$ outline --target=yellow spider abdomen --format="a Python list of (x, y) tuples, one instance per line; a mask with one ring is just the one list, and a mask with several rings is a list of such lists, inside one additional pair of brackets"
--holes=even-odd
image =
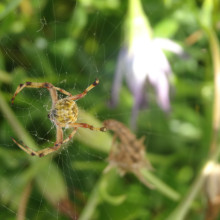
[(65, 99), (58, 100), (54, 107), (51, 111), (50, 115), (50, 119), (60, 126), (63, 127), (68, 127), (68, 125), (72, 124), (75, 122), (76, 122), (78, 115), (78, 108), (76, 102), (67, 98), (63, 98)]

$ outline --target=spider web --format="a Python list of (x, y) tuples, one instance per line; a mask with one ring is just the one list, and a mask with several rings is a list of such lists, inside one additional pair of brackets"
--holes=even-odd
[[(9, 33), (1, 39), (0, 45), (3, 52), (8, 58), (9, 69), (16, 76), (13, 81), (14, 89), (25, 80), (35, 82), (44, 82), (49, 81), (54, 85), (74, 94), (80, 93), (98, 77), (101, 83), (81, 100), (77, 101), (80, 111), (88, 111), (97, 120), (103, 121), (104, 117), (98, 109), (102, 106), (107, 104), (111, 84), (104, 81), (110, 77), (108, 73), (112, 70), (112, 64), (105, 70), (106, 61), (108, 62), (105, 45), (111, 38), (106, 39), (103, 33), (105, 25), (112, 26), (114, 32), (119, 26), (108, 22), (105, 15), (98, 10), (94, 8), (87, 19), (91, 19), (85, 27), (78, 27), (77, 19), (80, 19), (82, 7), (80, 3), (52, 1), (47, 3), (38, 0), (31, 2), (26, 2), (27, 6), (31, 6), (33, 18), (28, 25), (33, 25), (32, 30), (23, 30), (19, 38), (20, 44), (17, 48), (14, 44), (14, 39)], [(45, 160), (44, 165), (30, 178), (24, 179), (25, 173), (32, 172), (38, 165), (32, 163), (32, 158), (11, 143), (3, 142), (2, 146), (11, 150), (12, 155), (20, 155), (13, 161), (19, 167), (2, 185), (4, 191), (0, 193), (2, 202), (0, 209), (6, 214), (0, 218), (16, 217), (23, 216), (20, 205), (22, 196), (25, 199), (25, 192), (28, 200), (26, 207), (26, 218), (48, 219), (76, 219), (78, 214), (77, 203), (83, 204), (89, 195), (88, 190), (92, 190), (105, 164), (106, 153), (100, 152), (89, 147), (82, 143), (80, 139), (87, 138), (78, 132), (71, 141), (63, 146), (56, 156), (42, 159), (38, 164)], [(56, 134), (54, 126), (47, 117), (51, 107), (51, 98), (47, 89), (29, 89), (25, 88), (16, 98), (13, 109), (18, 120), (35, 142), (39, 150), (54, 145)], [(72, 11), (67, 18), (59, 13), (59, 5), (65, 7), (70, 7)], [(61, 35), (62, 25), (76, 33), (71, 36), (71, 31)], [(79, 114), (78, 122), (93, 123), (85, 121), (83, 116)], [(11, 129), (9, 128), (5, 131), (5, 136), (11, 136)], [(68, 136), (70, 129), (64, 129), (64, 138)], [(4, 175), (11, 170), (10, 167), (2, 171)], [(96, 60), (98, 55), (102, 57), (98, 64)], [(10, 193), (16, 195), (12, 202)], [(59, 98), (65, 98), (63, 94), (58, 93)], [(37, 178), (42, 171), (43, 178)], [(14, 137), (22, 143), (22, 138)], [(11, 96), (15, 91), (8, 91)], [(47, 190), (50, 186), (52, 194)], [(82, 32), (79, 37), (77, 31)], [(60, 193), (59, 187), (63, 187)], [(24, 182), (19, 185), (20, 180)], [(56, 181), (51, 185), (52, 180)], [(97, 132), (93, 132), (94, 137)], [(62, 193), (67, 197), (62, 197)], [(30, 192), (25, 191), (29, 188)], [(61, 192), (66, 190), (66, 193)]]
[[(33, 158), (17, 147), (8, 137), (13, 136), (18, 142), (33, 143), (30, 147), (37, 150), (53, 146), (56, 139), (55, 127), (48, 118), (51, 107), (51, 98), (47, 89), (33, 89), (25, 88), (16, 98), (12, 110), (21, 126), (25, 130), (28, 137), (17, 137), (7, 120), (7, 115), (0, 116), (3, 122), (0, 156), (2, 160), (2, 167), (1, 172), (3, 179), (0, 185), (0, 219), (7, 219), (13, 218), (22, 219), (79, 219), (87, 219), (87, 214), (91, 213), (92, 219), (146, 219), (150, 216), (149, 211), (154, 212), (163, 206), (158, 202), (155, 207), (149, 203), (144, 195), (148, 193), (148, 198), (155, 197), (155, 193), (141, 185), (137, 179), (132, 175), (122, 179), (114, 172), (105, 177), (102, 172), (107, 165), (107, 158), (112, 136), (99, 132), (79, 130), (74, 137), (57, 152), (44, 158)], [(116, 64), (117, 54), (121, 47), (121, 32), (123, 21), (118, 17), (123, 17), (124, 4), (116, 1), (90, 1), (63, 1), (53, 0), (49, 1), (37, 0), (31, 1), (27, 0), (16, 9), (15, 15), (11, 12), (4, 19), (5, 25), (10, 24), (12, 28), (12, 33), (8, 32), (1, 38), (0, 43), (2, 54), (7, 58), (4, 66), (7, 71), (11, 73), (11, 80), (9, 85), (4, 85), (2, 89), (7, 97), (11, 98), (17, 86), (25, 81), (38, 82), (49, 82), (58, 87), (64, 89), (74, 95), (80, 93), (99, 77), (100, 84), (91, 90), (84, 98), (77, 101), (80, 111), (78, 121), (86, 123), (99, 127), (105, 119), (114, 118), (129, 124), (133, 100), (127, 88), (122, 87), (123, 104), (115, 109), (109, 108), (110, 93)], [(153, 141), (153, 145), (159, 146), (165, 141), (167, 149), (162, 149), (160, 153), (169, 154), (174, 149), (178, 151), (184, 143), (178, 140), (178, 148), (172, 144), (179, 136), (171, 132), (166, 121), (166, 117), (157, 108), (153, 106), (154, 116), (150, 119), (152, 110), (141, 110), (139, 121), (152, 120), (148, 123), (142, 123), (137, 133), (138, 137), (147, 136), (146, 145)], [(187, 157), (183, 156), (190, 163), (194, 158), (195, 148), (187, 149)], [(182, 172), (187, 173), (186, 181), (192, 177), (192, 170), (187, 166)], [(173, 171), (162, 172), (161, 176), (169, 181)], [(64, 129), (64, 138), (69, 136), (71, 129)], [(58, 92), (60, 100), (66, 96)], [(157, 195), (159, 200), (166, 201), (166, 199)], [(180, 122), (173, 120), (173, 127)], [(105, 135), (108, 142), (101, 141)], [(18, 16), (18, 21), (13, 20), (14, 16)], [(163, 164), (158, 157), (155, 161)], [(22, 19), (30, 20), (22, 24)], [(134, 212), (130, 212), (134, 207)]]

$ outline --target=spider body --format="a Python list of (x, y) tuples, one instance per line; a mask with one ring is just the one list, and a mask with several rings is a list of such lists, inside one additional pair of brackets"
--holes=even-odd
[(63, 127), (67, 128), (77, 121), (78, 115), (78, 108), (76, 102), (67, 98), (63, 98), (65, 99), (60, 99), (51, 110), (49, 116), (50, 120), (55, 124), (57, 124), (61, 127)]
[[(78, 116), (78, 109), (77, 105), (75, 101), (82, 98), (94, 87), (99, 84), (99, 80), (96, 78), (95, 82), (88, 87), (81, 93), (76, 95), (72, 95), (72, 94), (64, 90), (54, 86), (50, 83), (44, 82), (46, 83), (27, 82), (24, 84), (20, 84), (17, 88), (11, 100), (12, 104), (13, 104), (16, 96), (20, 91), (26, 87), (29, 88), (47, 88), (50, 94), (52, 101), (52, 107), (48, 116), (51, 121), (55, 124), (56, 128), (56, 140), (53, 147), (49, 147), (39, 151), (35, 151), (30, 148), (26, 145), (24, 146), (20, 144), (13, 138), (12, 139), (20, 148), (30, 155), (42, 157), (53, 152), (58, 150), (62, 144), (67, 142), (74, 136), (76, 132), (78, 127), (88, 128), (91, 130), (102, 131), (106, 131), (106, 127), (96, 128), (91, 125), (84, 123), (76, 123)], [(63, 141), (63, 132), (62, 128), (73, 128), (73, 129), (69, 136)], [(58, 99), (57, 91), (62, 93), (68, 97), (62, 99)]]

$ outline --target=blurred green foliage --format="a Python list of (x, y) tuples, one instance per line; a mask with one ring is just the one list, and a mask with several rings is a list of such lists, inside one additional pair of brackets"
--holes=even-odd
[[(65, 145), (63, 150), (44, 158), (32, 158), (12, 143), (11, 136), (36, 149), (52, 146), (55, 139), (55, 130), (47, 116), (51, 103), (48, 91), (41, 89), (26, 89), (16, 97), (14, 106), (10, 107), (10, 100), (17, 86), (25, 81), (38, 82), (49, 82), (74, 94), (81, 92), (98, 77), (101, 83), (78, 103), (81, 109), (80, 121), (99, 126), (105, 119), (114, 118), (128, 125), (133, 101), (128, 88), (124, 85), (121, 92), (120, 104), (114, 109), (109, 108), (108, 104), (118, 52), (122, 42), (122, 27), (127, 8), (127, 1), (109, 0), (63, 0), (2, 0), (0, 4), (0, 151), (0, 219), (25, 219), (22, 213), (22, 205), (25, 207), (24, 198), (28, 199), (25, 216), (29, 219), (87, 219), (141, 220), (152, 219), (156, 220), (165, 219), (175, 208), (180, 196), (186, 195), (202, 165), (207, 159), (212, 132), (214, 86), (213, 81), (213, 55), (210, 51), (210, 30), (219, 38), (220, 7), (218, 1), (205, 1), (193, 0), (181, 1), (167, 0), (161, 1), (143, 0), (142, 4), (154, 31), (155, 37), (164, 37), (172, 39), (181, 44), (188, 55), (184, 60), (167, 54), (173, 70), (171, 100), (172, 110), (170, 115), (165, 115), (156, 105), (153, 97), (149, 108), (140, 112), (138, 122), (137, 137), (146, 136), (145, 144), (149, 153), (149, 158), (155, 169), (153, 173), (160, 181), (159, 186), (166, 183), (178, 196), (174, 198), (156, 189), (150, 190), (140, 183), (137, 178), (129, 174), (122, 179), (114, 170), (107, 174), (101, 173), (107, 165), (106, 159), (111, 145), (112, 135), (108, 133), (98, 133), (81, 129), (71, 142)], [(202, 219), (205, 214), (206, 204), (202, 192), (189, 210), (190, 219)], [(28, 184), (32, 185), (30, 194), (26, 196), (25, 191)]]

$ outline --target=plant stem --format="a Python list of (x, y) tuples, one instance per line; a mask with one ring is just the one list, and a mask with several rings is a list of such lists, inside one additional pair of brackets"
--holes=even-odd
[(215, 154), (218, 138), (218, 134), (220, 123), (220, 51), (218, 39), (214, 31), (212, 30), (207, 30), (208, 36), (209, 36), (210, 48), (212, 56), (214, 73), (214, 93), (213, 112), (212, 131), (212, 138), (210, 148), (210, 153), (213, 154), (211, 153)]
[(2, 70), (0, 70), (0, 82), (7, 83), (11, 83), (12, 82), (12, 78), (11, 75), (10, 75), (6, 72)]
[(28, 201), (29, 198), (31, 193), (32, 187), (32, 181), (29, 181), (26, 186), (22, 194), (22, 196), (19, 204), (17, 216), (17, 220), (24, 220), (25, 218), (26, 209)]
[(206, 178), (206, 172), (207, 170), (210, 166), (210, 164), (216, 161), (220, 154), (220, 145), (217, 146), (220, 121), (220, 51), (219, 46), (218, 39), (215, 33), (212, 29), (205, 28), (205, 30), (208, 35), (210, 44), (210, 48), (212, 56), (213, 61), (214, 73), (214, 92), (213, 111), (212, 132), (212, 136), (210, 144), (210, 157), (195, 180), (187, 194), (180, 204), (177, 207), (171, 214), (167, 219), (168, 220), (183, 220), (189, 210), (193, 201), (202, 187)]
[(7, 120), (18, 137), (25, 142), (28, 146), (32, 146), (36, 147), (36, 146), (32, 138), (31, 137), (23, 127), (18, 120), (14, 113), (11, 109), (8, 104), (5, 100), (1, 92), (0, 95), (0, 112), (1, 110), (4, 116)]
[(146, 169), (142, 169), (141, 172), (142, 173), (144, 178), (149, 182), (159, 191), (167, 197), (174, 201), (178, 201), (180, 198), (180, 194), (173, 189), (158, 178), (149, 171)]

